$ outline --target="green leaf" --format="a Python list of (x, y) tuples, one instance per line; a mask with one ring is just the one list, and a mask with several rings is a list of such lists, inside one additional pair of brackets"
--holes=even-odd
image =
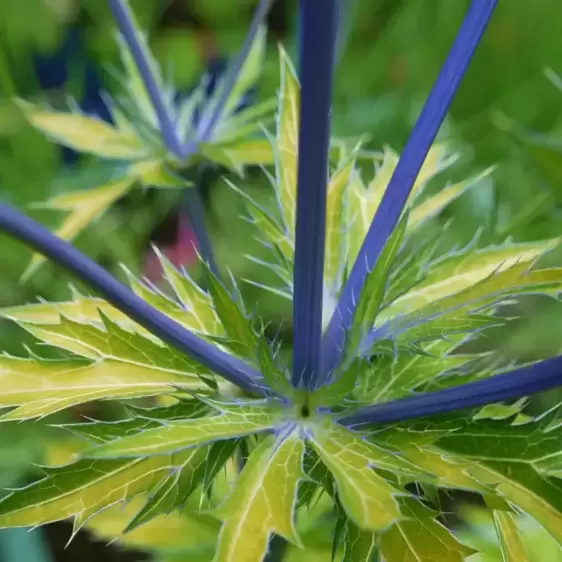
[(343, 544), (343, 555), (340, 562), (355, 562), (360, 560), (366, 562), (375, 562), (378, 558), (378, 541), (377, 534), (372, 532), (362, 530), (351, 521), (347, 519), (342, 519), (341, 535), (338, 539), (338, 544)]
[(203, 481), (208, 486), (228, 459), (233, 455), (237, 444), (236, 439), (212, 444), (206, 447), (189, 450), (190, 454), (184, 464), (173, 472), (165, 479), (160, 484), (149, 497), (145, 504), (131, 520), (124, 531), (126, 533), (148, 522), (158, 516), (167, 514), (176, 509), (181, 509), (189, 497)]
[[(58, 195), (41, 204), (42, 208), (65, 211), (69, 213), (60, 226), (53, 233), (64, 240), (72, 240), (94, 220), (100, 216), (114, 203), (130, 190), (134, 182), (134, 178), (126, 177), (94, 189)], [(30, 263), (22, 276), (23, 279), (28, 279), (46, 259), (43, 255), (34, 254)]]
[(190, 318), (190, 326), (195, 330), (210, 335), (219, 336), (224, 334), (224, 329), (215, 311), (211, 296), (197, 285), (189, 275), (178, 271), (168, 259), (161, 253), (157, 252), (160, 262), (162, 266), (165, 278), (172, 288), (182, 308), (189, 312)]
[(256, 356), (256, 349), (258, 341), (258, 337), (253, 328), (251, 320), (246, 314), (243, 301), (239, 291), (234, 287), (236, 295), (231, 294), (217, 277), (206, 266), (206, 277), (209, 293), (216, 313), (221, 323), (224, 327), (227, 337), (237, 343), (243, 351), (246, 357), (251, 357), (255, 362)]
[(207, 370), (183, 354), (156, 340), (147, 338), (140, 334), (124, 330), (100, 311), (99, 314), (100, 322), (95, 324), (80, 324), (63, 317), (58, 324), (39, 325), (35, 324), (22, 324), (23, 328), (45, 343), (52, 346), (67, 350), (79, 356), (96, 361), (105, 360), (113, 360), (133, 365), (150, 367), (168, 372), (188, 375), (187, 382), (192, 375), (210, 375)]
[(224, 147), (220, 145), (207, 142), (202, 142), (197, 145), (199, 153), (205, 158), (214, 162), (241, 176), (243, 175), (243, 164), (238, 159), (234, 150), (231, 154), (230, 147), (227, 145)]
[(171, 421), (162, 427), (146, 430), (138, 434), (121, 438), (96, 447), (85, 453), (92, 458), (107, 458), (130, 457), (152, 455), (160, 455), (174, 451), (179, 451), (197, 445), (266, 431), (279, 422), (282, 410), (273, 404), (263, 405), (236, 405), (222, 405), (224, 411), (215, 416), (179, 421)]
[(468, 475), (490, 488), (498, 495), (533, 517), (543, 525), (558, 542), (562, 544), (562, 484), (560, 480), (562, 457), (559, 444), (562, 437), (562, 425), (551, 427), (556, 409), (535, 420), (526, 423), (515, 425), (506, 420), (485, 420), (460, 422), (456, 430), (439, 438), (436, 445), (441, 451), (465, 463), (465, 470)]
[(111, 441), (138, 433), (145, 430), (161, 427), (169, 421), (176, 420), (184, 420), (188, 418), (197, 418), (201, 417), (209, 412), (209, 407), (199, 400), (191, 400), (179, 399), (175, 404), (151, 408), (138, 408), (128, 404), (127, 409), (134, 416), (125, 420), (107, 422), (93, 421), (87, 423), (65, 424), (58, 426), (93, 444), (103, 444)]
[(411, 473), (415, 468), (400, 459), (400, 457), (365, 441), (363, 436), (327, 422), (322, 426), (316, 426), (312, 429), (311, 444), (332, 474), (336, 482), (339, 499), (349, 518), (362, 529), (376, 531), (384, 530), (402, 516), (396, 496), (403, 493), (395, 488), (376, 472), (375, 468), (386, 470)]
[(369, 363), (363, 362), (368, 366), (363, 368), (357, 382), (354, 394), (357, 400), (372, 403), (382, 402), (407, 395), (410, 391), (423, 384), (431, 381), (447, 371), (462, 366), (474, 357), (457, 354), (448, 355), (456, 346), (447, 341), (439, 340), (426, 344), (423, 348), (426, 354), (402, 352), (397, 355), (380, 355), (371, 359)]
[(92, 154), (101, 158), (124, 160), (137, 160), (147, 156), (147, 150), (138, 137), (131, 133), (119, 130), (102, 120), (77, 113), (66, 113), (47, 110), (27, 102), (20, 102), (19, 104), (30, 124), (57, 143), (80, 152)]
[(86, 521), (101, 510), (140, 494), (149, 493), (169, 476), (170, 472), (183, 465), (192, 453), (188, 451), (177, 455), (163, 456), (145, 459), (109, 460), (81, 460), (73, 464), (61, 467), (45, 469), (46, 474), (45, 478), (15, 491), (0, 501), (0, 527), (22, 527), (35, 526), (69, 518), (74, 518), (74, 534), (83, 526)]
[(354, 313), (352, 323), (346, 338), (346, 355), (355, 353), (363, 338), (374, 324), (383, 301), (385, 291), (388, 278), (395, 259), (401, 246), (407, 224), (407, 213), (402, 218), (386, 242), (376, 263), (367, 276), (365, 283), (358, 298), (357, 304)]
[(218, 508), (215, 515), (224, 520), (215, 557), (216, 562), (238, 561), (243, 562), (260, 562), (266, 553), (270, 534), (274, 533), (298, 545), (300, 541), (296, 533), (293, 514), (295, 508), (298, 482), (303, 477), (302, 466), (304, 450), (304, 443), (296, 431), (292, 431), (287, 435), (267, 437), (253, 452), (236, 483), (233, 491), (224, 504)]
[(381, 552), (386, 562), (463, 562), (474, 550), (460, 543), (448, 529), (434, 519), (438, 515), (415, 499), (402, 501), (405, 519), (394, 524), (389, 530), (382, 534), (380, 544)]

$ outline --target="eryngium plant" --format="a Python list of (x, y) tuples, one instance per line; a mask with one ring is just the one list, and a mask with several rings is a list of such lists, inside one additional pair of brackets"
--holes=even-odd
[[(424, 191), (429, 179), (446, 170), (455, 158), (447, 146), (433, 143), (448, 106), (496, 5), (492, 0), (474, 0), (401, 158), (388, 149), (373, 177), (363, 178), (355, 164), (360, 149), (341, 150), (336, 162), (329, 162), (329, 119), (336, 13), (334, 0), (302, 0), (300, 82), (286, 53), (280, 49), (281, 78), (276, 135), (269, 135), (276, 172), (269, 177), (279, 205), (273, 214), (247, 198), (248, 210), (262, 239), (272, 249), (270, 267), (279, 274), (279, 286), (268, 288), (294, 301), (294, 342), (292, 359), (281, 352), (277, 341), (268, 341), (242, 298), (234, 279), (223, 279), (207, 266), (204, 288), (161, 257), (171, 295), (131, 276), (130, 290), (67, 243), (9, 207), (0, 206), (0, 226), (88, 282), (104, 298), (75, 295), (67, 302), (32, 304), (1, 311), (43, 343), (60, 349), (61, 359), (1, 357), (3, 420), (33, 420), (91, 400), (121, 400), (127, 411), (120, 421), (91, 421), (62, 426), (80, 438), (75, 462), (46, 468), (44, 478), (7, 496), (0, 504), (0, 527), (28, 527), (71, 517), (76, 532), (85, 525), (103, 537), (157, 552), (162, 560), (263, 561), (275, 535), (288, 541), (284, 548), (271, 547), (271, 558), (360, 561), (381, 558), (389, 562), (464, 560), (476, 551), (441, 522), (440, 491), (468, 491), (480, 495), (494, 516), (500, 544), (518, 546), (501, 550), (504, 561), (520, 561), (525, 551), (512, 515), (524, 513), (562, 544), (561, 426), (558, 407), (534, 418), (523, 412), (526, 396), (561, 384), (562, 357), (513, 368), (502, 354), (475, 352), (465, 345), (487, 329), (506, 321), (497, 311), (521, 295), (539, 293), (556, 297), (562, 286), (562, 269), (541, 266), (541, 258), (558, 244), (558, 239), (478, 248), (472, 245), (442, 256), (436, 240), (424, 239), (422, 226), (491, 170), (430, 195)], [(141, 407), (130, 399), (156, 396), (155, 403)]]

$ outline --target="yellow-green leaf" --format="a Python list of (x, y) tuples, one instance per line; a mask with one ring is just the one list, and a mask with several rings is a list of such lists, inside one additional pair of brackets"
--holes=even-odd
[(530, 264), (543, 254), (552, 249), (559, 243), (558, 239), (544, 241), (507, 245), (468, 252), (464, 252), (457, 256), (449, 257), (440, 260), (431, 267), (428, 274), (424, 279), (382, 311), (377, 323), (381, 324), (386, 320), (405, 312), (412, 313), (418, 309), (433, 302), (471, 287), (491, 276), (505, 271), (516, 265)]
[(263, 432), (272, 427), (280, 420), (281, 410), (273, 405), (241, 405), (236, 407), (231, 407), (215, 416), (192, 419), (184, 421), (171, 421), (161, 428), (149, 429), (135, 435), (125, 437), (91, 449), (89, 455), (94, 458), (106, 458), (129, 457), (152, 455), (159, 455), (214, 441)]
[(224, 330), (213, 307), (213, 301), (209, 294), (199, 287), (190, 276), (185, 273), (178, 271), (168, 259), (163, 254), (159, 253), (158, 254), (162, 266), (165, 278), (172, 288), (176, 296), (183, 308), (190, 313), (190, 325), (193, 329), (210, 335), (219, 336), (224, 334)]
[(175, 384), (190, 390), (205, 390), (203, 384), (197, 375), (179, 370), (163, 369), (144, 364), (137, 364), (111, 359), (90, 361), (86, 360), (48, 360), (26, 359), (3, 356), (0, 359), (0, 383), (3, 389), (0, 398), (0, 407), (16, 407), (9, 412), (2, 415), (0, 420), (20, 420), (45, 416), (75, 405), (99, 399), (134, 398), (172, 392)]
[(374, 470), (378, 468), (394, 471), (411, 472), (413, 467), (396, 456), (366, 441), (363, 436), (327, 422), (322, 426), (314, 426), (311, 439), (311, 443), (335, 479), (339, 499), (349, 518), (362, 529), (378, 531), (386, 529), (402, 516), (396, 496), (403, 493), (396, 489)]
[[(348, 246), (349, 244), (348, 262), (350, 266), (354, 263), (364, 239), (387, 188), (399, 160), (398, 154), (389, 148), (385, 147), (382, 162), (377, 169), (374, 177), (366, 187), (358, 174), (350, 185), (348, 199), (350, 220)], [(430, 150), (419, 173), (408, 199), (408, 206), (412, 205), (420, 194), (428, 181), (448, 166), (456, 159), (456, 155), (452, 155), (445, 144), (436, 144)]]
[(0, 527), (30, 527), (70, 518), (74, 518), (74, 532), (78, 531), (87, 520), (105, 508), (137, 495), (147, 493), (173, 470), (183, 465), (190, 452), (185, 452), (177, 455), (156, 457), (145, 459), (118, 460), (81, 460), (76, 463), (61, 467), (47, 469), (45, 478), (15, 491), (0, 501)]
[(344, 208), (346, 191), (354, 169), (354, 158), (350, 160), (334, 173), (328, 184), (326, 219), (326, 241), (324, 275), (324, 282), (328, 289), (335, 293), (340, 287), (345, 264), (344, 257), (346, 253), (345, 245), (346, 241), (346, 230)]
[[(201, 319), (199, 312), (190, 307), (183, 301), (179, 299), (175, 300), (155, 290), (147, 284), (129, 274), (129, 282), (133, 291), (151, 305), (190, 330), (207, 335), (219, 336), (224, 333), (222, 326), (214, 316), (212, 307), (202, 310), (204, 315)], [(156, 251), (165, 272), (165, 278), (169, 281), (171, 275), (177, 276), (174, 281), (181, 282), (192, 298), (198, 298), (197, 303), (207, 301), (208, 297), (193, 281), (186, 278), (174, 268), (172, 264), (161, 254)]]
[(493, 513), (494, 522), (500, 541), (503, 562), (530, 562), (525, 550), (520, 534), (515, 521), (514, 515), (507, 511), (494, 510)]
[(268, 437), (253, 451), (232, 492), (226, 501), (215, 513), (223, 522), (216, 554), (214, 558), (215, 562), (260, 562), (267, 551), (269, 535), (274, 533), (294, 543), (299, 544), (294, 522), (294, 513), (298, 483), (302, 476), (302, 463), (304, 451), (304, 443), (296, 431), (292, 431), (288, 436)]
[(282, 47), (280, 47), (281, 75), (281, 81), (279, 97), (279, 108), (277, 128), (277, 151), (276, 170), (278, 186), (278, 197), (284, 222), (291, 239), (294, 238), (296, 203), (296, 193), (298, 154), (299, 115), (300, 105), (300, 88), (296, 74), (288, 55)]
[(368, 274), (361, 292), (357, 297), (357, 302), (353, 317), (352, 324), (347, 335), (346, 346), (346, 353), (355, 353), (363, 338), (371, 329), (379, 313), (389, 275), (402, 243), (407, 224), (407, 214), (405, 214), (387, 239), (376, 263)]
[[(60, 323), (62, 316), (76, 323), (88, 324), (90, 323), (101, 324), (100, 311), (117, 324), (127, 330), (138, 326), (125, 314), (116, 309), (104, 300), (99, 298), (77, 296), (74, 300), (61, 302), (42, 302), (11, 307), (0, 309), (0, 317), (12, 320), (19, 323), (44, 325)], [(139, 325), (138, 329), (143, 330)]]
[(101, 119), (90, 117), (77, 113), (70, 113), (51, 111), (23, 101), (20, 106), (30, 124), (56, 142), (79, 152), (89, 153), (102, 158), (125, 160), (133, 160), (145, 157), (147, 152), (140, 139), (134, 135), (115, 128)]
[[(90, 223), (97, 218), (109, 207), (129, 190), (134, 182), (134, 178), (126, 177), (119, 180), (91, 190), (69, 193), (56, 196), (45, 202), (41, 206), (48, 209), (67, 211), (70, 213), (55, 231), (56, 235), (65, 240), (72, 240)], [(24, 279), (29, 277), (46, 259), (41, 255), (35, 253), (23, 275)]]
[(275, 160), (274, 152), (270, 140), (266, 138), (259, 138), (257, 139), (241, 140), (236, 142), (222, 143), (217, 146), (226, 154), (231, 161), (235, 162), (240, 166), (252, 166), (263, 165), (265, 166), (273, 164)]
[(469, 463), (463, 462), (462, 458), (451, 458), (439, 450), (429, 447), (416, 447), (406, 444), (404, 450), (402, 451), (404, 459), (409, 461), (421, 470), (435, 477), (436, 481), (440, 487), (464, 490), (483, 493), (487, 491), (487, 487), (469, 474), (467, 470)]
[[(255, 84), (259, 77), (261, 70), (265, 50), (267, 35), (267, 27), (261, 26), (255, 36), (251, 47), (238, 75), (236, 82), (231, 90), (221, 114), (226, 117), (235, 111), (239, 105), (243, 95)], [(217, 88), (217, 97), (222, 94), (222, 87)]]
[(149, 187), (168, 188), (184, 188), (192, 186), (192, 183), (174, 172), (168, 163), (164, 160), (150, 160), (136, 163), (131, 165), (128, 170), (128, 175), (135, 177), (144, 185)]
[(408, 233), (413, 231), (424, 222), (440, 213), (444, 208), (458, 198), (467, 190), (476, 185), (489, 176), (495, 168), (491, 167), (476, 176), (446, 187), (433, 196), (428, 198), (412, 210), (408, 223)]

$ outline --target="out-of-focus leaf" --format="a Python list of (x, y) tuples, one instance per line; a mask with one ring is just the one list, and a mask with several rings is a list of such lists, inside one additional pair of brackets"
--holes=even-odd
[(82, 152), (93, 154), (99, 157), (120, 160), (137, 160), (147, 156), (147, 149), (135, 135), (126, 133), (115, 128), (102, 120), (77, 113), (66, 113), (47, 110), (26, 102), (20, 102), (20, 106), (31, 125), (42, 132), (56, 142), (69, 148)]
[[(55, 231), (56, 235), (65, 240), (73, 240), (82, 230), (103, 213), (115, 202), (128, 192), (134, 182), (134, 178), (127, 177), (91, 190), (59, 195), (52, 198), (41, 205), (43, 208), (66, 211), (70, 213)], [(35, 253), (23, 276), (24, 280), (29, 278), (46, 259), (41, 255)]]

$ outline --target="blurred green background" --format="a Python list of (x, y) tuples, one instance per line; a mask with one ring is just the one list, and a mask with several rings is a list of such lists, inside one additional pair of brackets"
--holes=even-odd
[[(455, 219), (443, 242), (444, 249), (468, 243), (480, 231), (479, 245), (502, 241), (508, 236), (524, 241), (562, 234), (562, 77), (562, 23), (559, 0), (505, 0), (499, 6), (440, 134), (462, 152), (462, 158), (447, 177), (437, 180), (434, 189), (495, 164), (493, 180), (467, 193), (430, 227), (436, 231), (453, 215)], [(14, 95), (63, 107), (69, 98), (84, 99), (98, 88), (112, 89), (111, 71), (118, 63), (113, 24), (104, 0), (1, 0), (0, 5), (0, 197), (51, 226), (61, 217), (32, 209), (31, 204), (59, 192), (96, 185), (107, 170), (86, 159), (66, 165), (60, 150), (28, 127), (13, 102)], [(334, 134), (346, 137), (367, 134), (373, 150), (388, 145), (400, 151), (469, 3), (464, 0), (344, 0), (346, 25), (344, 47), (336, 72), (333, 119)], [(242, 43), (256, 0), (131, 0), (137, 16), (149, 34), (154, 53), (178, 89), (188, 90), (218, 57), (228, 59)], [(120, 261), (137, 273), (142, 271), (150, 241), (166, 247), (174, 244), (181, 201), (179, 194), (136, 191), (79, 237), (76, 245), (117, 274)], [(206, 178), (208, 223), (221, 266), (230, 268), (237, 278), (259, 277), (260, 272), (244, 255), (261, 251), (244, 219), (242, 206), (221, 180)], [(562, 307), (555, 299), (528, 298), (511, 311), (522, 317), (509, 327), (493, 333), (483, 345), (500, 345), (517, 359), (541, 358), (561, 351), (559, 329)], [(18, 281), (32, 253), (18, 243), (0, 235), (0, 306), (20, 304), (38, 299), (65, 299), (71, 279), (57, 267), (46, 265), (24, 285)], [(21, 484), (42, 456), (42, 427), (37, 423), (32, 430), (10, 425), (0, 425), (0, 486)], [(296, 50), (297, 0), (276, 0), (269, 18), (269, 50), (257, 97), (264, 100), (275, 94), (278, 82), (277, 42), (281, 40), (292, 54)], [(141, 560), (141, 554), (119, 552), (81, 535), (65, 550), (70, 528), (65, 524), (47, 528), (47, 549), (52, 560)], [(290, 333), (290, 307), (247, 286), (247, 301), (284, 333)], [(1, 347), (9, 353), (21, 354), (28, 337), (11, 325), (0, 322)], [(13, 544), (34, 544), (32, 539), (1, 532), (0, 562), (32, 558), (33, 554), (13, 554)], [(257, 169), (236, 183), (259, 197), (269, 197), (263, 175)], [(560, 397), (552, 393), (538, 405)], [(560, 253), (551, 256), (553, 263), (562, 261)], [(91, 76), (95, 70), (100, 81), (97, 87)]]

